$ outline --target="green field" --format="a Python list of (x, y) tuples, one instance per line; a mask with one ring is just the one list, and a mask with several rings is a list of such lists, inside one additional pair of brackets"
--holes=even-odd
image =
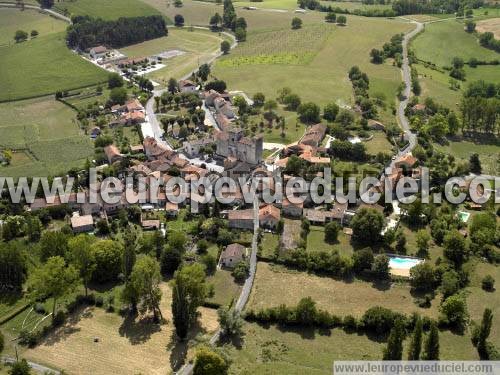
[(198, 65), (208, 61), (220, 50), (220, 43), (224, 40), (233, 41), (228, 37), (221, 34), (211, 32), (207, 30), (195, 29), (191, 31), (187, 28), (175, 28), (171, 27), (168, 36), (148, 41), (121, 49), (121, 52), (130, 57), (141, 57), (148, 56), (175, 49), (186, 52), (184, 54), (164, 61), (167, 65), (163, 68), (149, 74), (148, 77), (165, 85), (169, 78), (174, 77), (178, 79), (188, 74), (195, 69)]
[(324, 227), (320, 226), (311, 226), (310, 231), (307, 238), (307, 251), (338, 251), (339, 254), (345, 256), (352, 256), (353, 251), (353, 247), (350, 243), (350, 236), (348, 236), (341, 231), (339, 232), (337, 241), (332, 244), (325, 242), (325, 238)]
[(333, 8), (339, 7), (339, 8), (351, 11), (358, 9), (365, 10), (381, 10), (392, 9), (392, 6), (389, 4), (371, 4), (373, 5), (363, 4), (358, 1), (320, 1), (321, 4), (325, 6), (330, 6)]
[(32, 30), (39, 31), (39, 38), (49, 34), (65, 31), (67, 24), (49, 16), (41, 15), (38, 11), (25, 9), (27, 10), (22, 11), (15, 9), (3, 9), (0, 10), (0, 46), (15, 44), (14, 35), (17, 30), (21, 30), (26, 31), (29, 35)]
[[(374, 65), (369, 62), (369, 51), (375, 47), (379, 47), (393, 35), (411, 28), (412, 26), (396, 20), (379, 19), (348, 16), (348, 24), (345, 28), (332, 25), (306, 26), (301, 30), (284, 30), (250, 33), (247, 41), (236, 48), (232, 53), (216, 62), (214, 73), (217, 77), (226, 81), (231, 88), (244, 91), (251, 95), (260, 91), (268, 97), (275, 98), (277, 89), (285, 86), (289, 87), (305, 101), (312, 101), (322, 105), (332, 101), (341, 104), (352, 104), (352, 87), (346, 73), (354, 65), (358, 65), (370, 77), (370, 90), (372, 94), (378, 92), (383, 93), (391, 103), (401, 79), (399, 70), (390, 64)], [(285, 61), (277, 61), (277, 56), (291, 56), (299, 50), (294, 44), (294, 33), (303, 33), (311, 36), (309, 47), (300, 42), (307, 58), (298, 53), (299, 57)]]
[(75, 118), (75, 112), (63, 104), (56, 101), (51, 97), (41, 98), (0, 104), (0, 146), (17, 150), (10, 165), (6, 167), (0, 167), (0, 174), (4, 176), (42, 176), (64, 172), (75, 166), (82, 166), (86, 158), (90, 158), (93, 154), (93, 145), (89, 138), (82, 135)]
[(159, 13), (152, 7), (139, 0), (62, 0), (55, 3), (54, 8), (63, 14), (65, 10), (72, 16), (77, 15), (87, 15), (107, 19), (116, 19), (122, 17), (132, 17), (154, 15)]
[(484, 60), (488, 61), (498, 59), (498, 54), (493, 51), (480, 46), (475, 36), (464, 31), (464, 22), (455, 20), (447, 20), (449, 21), (438, 22), (426, 25), (423, 33), (416, 37), (412, 43), (412, 47), (419, 59), (433, 63), (439, 66), (450, 66), (452, 58), (456, 56), (462, 58), (466, 61), (473, 57), (479, 60)]

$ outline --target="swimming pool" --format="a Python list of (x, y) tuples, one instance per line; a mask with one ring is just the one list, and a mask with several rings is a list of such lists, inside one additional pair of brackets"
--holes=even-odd
[(408, 270), (424, 261), (422, 259), (412, 258), (398, 257), (394, 256), (393, 258), (392, 255), (389, 259), (389, 267), (393, 269), (404, 269)]

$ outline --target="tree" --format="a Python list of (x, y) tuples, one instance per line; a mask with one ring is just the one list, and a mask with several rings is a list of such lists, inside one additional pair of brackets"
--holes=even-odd
[(385, 222), (383, 214), (372, 208), (361, 208), (351, 221), (351, 225), (353, 232), (352, 239), (359, 243), (369, 245), (380, 241), (382, 237), (381, 232), (384, 226)]
[(219, 80), (215, 80), (205, 84), (205, 90), (209, 91), (210, 90), (214, 90), (220, 93), (222, 93), (226, 90), (227, 86), (228, 85), (224, 82), (226, 81)]
[(466, 30), (469, 34), (470, 33), (474, 32), (476, 27), (476, 23), (472, 21), (468, 20), (470, 21), (466, 21)]
[(222, 17), (218, 14), (220, 13), (215, 13), (210, 19), (209, 24), (211, 28), (213, 28), (217, 29), (222, 22)]
[(170, 78), (168, 81), (167, 87), (168, 91), (172, 94), (174, 94), (179, 90), (177, 80), (174, 78)]
[(122, 261), (122, 271), (125, 281), (128, 282), (136, 261), (137, 241), (137, 234), (133, 227), (129, 226), (127, 227), (124, 233), (124, 241)]
[(22, 359), (19, 361), (14, 362), (11, 368), (8, 373), (10, 374), (8, 375), (29, 375), (33, 372), (31, 372), (31, 368), (26, 359)]
[(334, 122), (339, 112), (340, 108), (336, 103), (329, 103), (324, 107), (323, 112), (323, 118), (328, 121), (330, 122)]
[(307, 124), (315, 123), (319, 122), (320, 118), (320, 109), (318, 105), (314, 103), (310, 102), (306, 103), (304, 103), (299, 106), (297, 110), (297, 112), (301, 121)]
[(353, 267), (356, 272), (360, 272), (366, 270), (371, 270), (374, 261), (374, 257), (373, 252), (371, 248), (368, 247), (354, 252), (353, 257)]
[(452, 262), (458, 268), (462, 265), (465, 260), (467, 256), (466, 242), (462, 234), (457, 230), (455, 229), (448, 232), (444, 237), (443, 242), (444, 252), (444, 256)]
[(205, 267), (206, 272), (208, 275), (212, 275), (216, 272), (217, 266), (217, 260), (214, 255), (208, 254), (206, 254), (201, 257), (201, 261)]
[(82, 234), (72, 238), (68, 242), (69, 254), (69, 258), (71, 262), (77, 269), (82, 279), (85, 290), (85, 296), (88, 296), (88, 285), (92, 278), (93, 273), (96, 267), (94, 254), (91, 249), (91, 245), (93, 241), (91, 237)]
[(372, 270), (373, 272), (378, 278), (383, 279), (387, 278), (389, 275), (389, 258), (387, 255), (383, 254), (378, 254), (374, 259), (373, 265), (372, 266)]
[(95, 259), (95, 264), (96, 266), (93, 274), (92, 279), (100, 283), (103, 283), (117, 280), (122, 268), (122, 264), (123, 248), (119, 242), (111, 240), (100, 240), (102, 241), (97, 241), (91, 245), (91, 250)]
[(300, 18), (296, 17), (294, 17), (291, 22), (291, 25), (292, 29), (300, 29), (302, 26), (302, 20)]
[(422, 345), (423, 327), (422, 319), (418, 316), (416, 320), (415, 325), (412, 336), (408, 353), (408, 360), (419, 360), (420, 358), (421, 349)]
[(40, 33), (36, 30), (32, 30), (30, 34), (31, 38), (34, 38), (38, 36), (39, 34)]
[(339, 15), (337, 18), (337, 24), (342, 25), (340, 26), (345, 26), (347, 22), (347, 20), (345, 16), (343, 15)]
[(336, 222), (333, 221), (325, 225), (325, 242), (332, 243), (336, 242), (337, 240), (338, 234), (341, 228), (340, 227)]
[(51, 257), (56, 256), (65, 257), (68, 250), (68, 236), (60, 231), (47, 231), (43, 233), (39, 243), (40, 245), (40, 255), (43, 262)]
[(229, 309), (222, 307), (217, 310), (219, 323), (221, 328), (223, 336), (238, 336), (242, 334), (243, 319), (241, 318), (240, 314), (237, 310), (233, 309)]
[(229, 42), (225, 40), (222, 43), (221, 41), (221, 46), (220, 48), (222, 53), (224, 54), (228, 54), (231, 48), (231, 46)]
[(123, 105), (127, 99), (127, 92), (125, 88), (123, 87), (116, 87), (111, 90), (110, 95), (110, 99), (112, 103), (117, 104)]
[(198, 264), (192, 264), (183, 267), (175, 272), (172, 282), (172, 288), (173, 292), (172, 299), (172, 304), (173, 322), (176, 329), (176, 332), (180, 339), (184, 340), (187, 336), (190, 327), (196, 318), (197, 314), (197, 309), (203, 302), (206, 296), (207, 290), (205, 282), (205, 273), (202, 265)]
[(430, 234), (424, 229), (418, 231), (416, 235), (416, 239), (418, 254), (423, 255), (424, 255), (428, 254), (429, 246), (429, 242), (431, 238)]
[(387, 346), (384, 351), (383, 356), (383, 360), (402, 360), (404, 334), (404, 328), (403, 323), (401, 319), (397, 319), (394, 326), (391, 330), (387, 343)]
[(439, 360), (439, 332), (436, 323), (432, 321), (430, 328), (429, 334), (428, 334), (424, 344), (424, 351), (422, 357), (423, 360)]
[(136, 262), (130, 275), (130, 285), (134, 292), (137, 299), (139, 312), (143, 314), (148, 311), (154, 312), (153, 313), (155, 321), (159, 321), (162, 316), (160, 308), (160, 303), (162, 295), (159, 285), (161, 281), (160, 267), (158, 262), (153, 258), (149, 256), (142, 256)]
[(108, 76), (108, 88), (111, 89), (118, 87), (122, 87), (124, 82), (122, 77), (117, 73), (110, 73)]
[(297, 110), (301, 103), (301, 99), (300, 98), (297, 94), (291, 93), (290, 93), (283, 98), (283, 104), (285, 104), (288, 110)]
[(427, 291), (433, 289), (436, 281), (435, 274), (433, 267), (427, 262), (423, 262), (418, 264), (410, 269), (410, 282), (411, 286), (417, 290)]
[(481, 174), (482, 172), (482, 168), (478, 153), (473, 153), (470, 157), (469, 159), (470, 169), (471, 172), (477, 174)]
[(26, 32), (22, 30), (18, 30), (15, 32), (14, 39), (17, 42), (15, 43), (19, 43), (27, 40), (28, 36), (27, 32)]
[(41, 237), (43, 226), (38, 216), (28, 216), (26, 219), (26, 233), (30, 241), (33, 242), (38, 241)]
[(233, 269), (232, 274), (234, 278), (235, 278), (237, 282), (243, 282), (248, 276), (249, 271), (249, 267), (246, 261), (239, 261)]
[(183, 26), (185, 21), (183, 16), (179, 14), (176, 14), (174, 17), (174, 22), (175, 26)]
[(466, 304), (465, 298), (460, 295), (456, 294), (447, 298), (442, 304), (440, 308), (441, 313), (444, 320), (449, 324), (458, 327), (459, 329), (464, 328), (469, 318)]
[(248, 105), (244, 97), (240, 95), (239, 95), (233, 98), (233, 105), (237, 107), (239, 115), (241, 115), (245, 113), (248, 107)]
[(24, 249), (23, 249), (19, 243), (15, 242), (4, 243), (0, 241), (0, 290), (10, 290), (18, 291), (22, 290), (23, 283), (25, 282), (27, 275), (27, 261)]
[(375, 64), (380, 64), (384, 62), (385, 58), (383, 51), (376, 49), (372, 49), (370, 53), (371, 58), (371, 62)]
[(263, 93), (259, 92), (258, 92), (253, 95), (254, 106), (259, 107), (263, 106), (265, 102), (265, 96)]
[(494, 286), (495, 280), (492, 275), (486, 275), (482, 280), (482, 289), (488, 291), (492, 291), (494, 290)]
[(443, 294), (443, 298), (446, 298), (456, 293), (460, 288), (460, 282), (458, 273), (451, 269), (443, 273), (441, 280), (441, 291)]
[(238, 42), (242, 42), (246, 40), (247, 33), (245, 29), (240, 27), (239, 27), (235, 29), (235, 37)]
[(193, 371), (193, 375), (225, 375), (227, 372), (228, 366), (226, 362), (223, 357), (218, 354), (207, 347), (203, 346), (197, 350), (195, 360)]
[(234, 29), (234, 27), (236, 20), (236, 15), (234, 7), (231, 0), (224, 0), (223, 7), (223, 17), (222, 15), (223, 23), (224, 27)]
[(479, 334), (478, 338), (477, 349), (481, 359), (489, 359), (487, 344), (487, 338), (489, 337), (492, 325), (492, 321), (493, 317), (492, 310), (487, 307), (484, 311), (483, 316), (479, 330)]
[(198, 70), (198, 76), (202, 79), (200, 80), (205, 81), (207, 80), (209, 75), (210, 75), (210, 66), (207, 64), (205, 63), (201, 65)]
[(335, 23), (336, 19), (337, 18), (335, 13), (333, 12), (328, 12), (326, 16), (325, 15), (325, 20), (328, 22)]
[(52, 313), (52, 321), (54, 322), (56, 310), (57, 300), (73, 290), (77, 287), (79, 281), (78, 272), (72, 265), (66, 266), (64, 259), (59, 256), (55, 256), (48, 259), (44, 265), (35, 270), (32, 279), (32, 286), (33, 290), (32, 297), (36, 300), (46, 298), (52, 298), (53, 302)]
[(161, 266), (162, 272), (166, 274), (170, 274), (176, 271), (180, 265), (182, 260), (182, 256), (185, 250), (186, 237), (183, 232), (173, 232), (169, 237), (167, 246), (163, 253), (161, 257)]

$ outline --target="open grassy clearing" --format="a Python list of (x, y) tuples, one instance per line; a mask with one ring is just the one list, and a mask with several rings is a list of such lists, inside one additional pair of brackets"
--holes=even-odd
[(389, 287), (375, 286), (368, 282), (357, 280), (346, 282), (303, 272), (289, 270), (283, 267), (267, 264), (259, 261), (257, 269), (256, 278), (247, 308), (258, 309), (274, 306), (281, 304), (294, 305), (302, 298), (310, 296), (316, 301), (319, 307), (333, 313), (343, 316), (350, 314), (359, 317), (370, 307), (378, 305), (407, 314), (414, 312), (437, 318), (439, 298), (434, 299), (430, 308), (426, 309), (421, 308), (414, 304), (409, 285), (405, 284), (394, 284)]
[(482, 60), (490, 61), (498, 58), (498, 54), (493, 51), (480, 46), (475, 35), (464, 32), (464, 21), (452, 20), (447, 21), (439, 22), (425, 25), (425, 31), (415, 38), (412, 42), (412, 46), (418, 58), (422, 60), (434, 63), (439, 66), (450, 66), (453, 57), (460, 57), (467, 61), (472, 57)]
[(168, 36), (148, 41), (119, 50), (129, 57), (141, 57), (148, 56), (175, 49), (185, 52), (184, 54), (170, 59), (164, 60), (165, 67), (149, 74), (148, 77), (162, 84), (166, 84), (169, 78), (174, 77), (178, 79), (188, 74), (200, 65), (210, 60), (220, 49), (220, 44), (223, 40), (227, 40), (231, 42), (230, 38), (222, 34), (210, 32), (206, 30), (183, 28), (175, 28), (171, 27)]
[(14, 155), (10, 166), (0, 167), (1, 175), (17, 177), (24, 175), (29, 176), (43, 176), (62, 172), (74, 166), (82, 166), (86, 158), (93, 156), (93, 145), (89, 138), (83, 135), (76, 121), (74, 111), (60, 102), (55, 101), (52, 97), (46, 97), (21, 101), (0, 104), (0, 146), (19, 150)]
[(477, 23), (476, 28), (477, 31), (482, 33), (487, 32), (492, 32), (494, 35), (496, 39), (500, 39), (500, 19), (498, 18), (493, 18), (495, 19), (484, 20)]
[(229, 306), (232, 302), (236, 302), (239, 296), (241, 290), (241, 286), (235, 282), (230, 270), (222, 269), (218, 269), (214, 275), (207, 278), (207, 283), (214, 285), (214, 296), (207, 301), (219, 304), (222, 306)]
[(100, 0), (63, 0), (55, 2), (54, 8), (63, 14), (65, 10), (72, 16), (79, 15), (87, 15), (95, 17), (99, 17), (105, 19), (116, 19), (122, 17), (132, 17), (154, 15), (159, 13), (154, 8), (139, 0), (108, 0), (104, 1)]
[(274, 256), (277, 247), (279, 243), (279, 235), (272, 233), (267, 233), (267, 232), (263, 234), (263, 236), (260, 245), (262, 249), (261, 253), (259, 255), (265, 258), (270, 258)]
[(240, 48), (247, 51), (253, 51), (254, 57), (276, 54), (269, 44), (262, 48), (257, 45), (252, 46), (252, 40), (257, 41), (264, 39), (271, 40), (281, 38), (280, 43), (288, 46), (294, 44), (287, 41), (293, 38), (294, 31), (267, 32), (265, 36), (254, 37), (249, 35), (248, 41), (237, 47), (232, 54), (217, 61), (214, 70), (214, 75), (226, 81), (230, 87), (244, 91), (251, 95), (261, 91), (268, 97), (275, 98), (277, 88), (288, 86), (305, 101), (313, 101), (321, 105), (331, 102), (351, 104), (352, 89), (347, 73), (351, 66), (357, 65), (370, 76), (370, 93), (384, 93), (390, 104), (401, 79), (399, 70), (389, 64), (377, 65), (369, 63), (369, 51), (374, 47), (379, 47), (393, 35), (409, 29), (414, 26), (395, 20), (373, 19), (349, 16), (347, 27), (338, 27), (331, 25), (324, 26), (333, 29), (324, 43), (316, 45), (317, 50), (313, 59), (305, 65), (279, 64), (249, 64), (229, 67), (227, 61), (238, 55)]
[(387, 138), (385, 133), (381, 131), (376, 131), (378, 132), (373, 132), (373, 138), (365, 143), (367, 153), (370, 154), (375, 155), (380, 152), (388, 152), (394, 147)]
[[(230, 370), (230, 374), (292, 374), (300, 375), (305, 374), (331, 374), (333, 360), (381, 360), (382, 352), (386, 344), (375, 337), (370, 338), (363, 334), (347, 333), (339, 329), (325, 331), (308, 328), (284, 328), (273, 325), (266, 327), (253, 323), (245, 323), (244, 328), (245, 334), (241, 349), (230, 346), (223, 347), (233, 360)], [(444, 360), (452, 360), (465, 359), (478, 360), (476, 349), (472, 346), (469, 335), (460, 336), (443, 330), (440, 334), (440, 358)], [(409, 338), (404, 343), (404, 358), (406, 358), (407, 349), (409, 345)]]
[(40, 36), (65, 31), (67, 24), (49, 16), (40, 14), (38, 11), (27, 9), (23, 11), (16, 9), (1, 8), (0, 13), (0, 46), (7, 44), (15, 44), (14, 35), (17, 30), (25, 30), (29, 35), (32, 30), (38, 31)]
[(66, 47), (64, 33), (56, 33), (51, 35), (43, 36), (27, 42), (0, 48), (0, 64), (3, 68), (0, 72), (0, 101), (20, 99), (51, 94), (59, 90), (68, 90), (86, 86), (105, 81), (107, 77), (107, 72), (84, 60)]
[(307, 238), (307, 251), (332, 251), (336, 250), (340, 255), (347, 256), (351, 256), (353, 252), (353, 249), (350, 243), (350, 236), (348, 236), (341, 231), (339, 232), (337, 242), (332, 244), (325, 242), (324, 227), (320, 226), (310, 226), (310, 232)]
[[(133, 321), (122, 317), (115, 313), (108, 313), (98, 308), (87, 308), (81, 314), (77, 315), (64, 326), (57, 330), (39, 345), (33, 349), (28, 349), (21, 355), (25, 358), (73, 373), (107, 374), (111, 373), (130, 374), (144, 373), (151, 374), (167, 374), (180, 365), (180, 359), (187, 353), (188, 358), (192, 357), (191, 345), (177, 343), (174, 338), (175, 334), (170, 306), (171, 302), (171, 289), (164, 283), (161, 307), (166, 323), (162, 325), (155, 325), (149, 319)], [(216, 310), (201, 308), (200, 326), (194, 328), (190, 336), (191, 340), (196, 334), (213, 332), (217, 327)], [(95, 337), (100, 338), (99, 342), (94, 342)]]

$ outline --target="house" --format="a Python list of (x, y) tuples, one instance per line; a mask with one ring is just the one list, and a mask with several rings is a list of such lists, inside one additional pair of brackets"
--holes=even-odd
[(219, 264), (223, 267), (232, 268), (236, 266), (241, 261), (245, 260), (246, 256), (246, 248), (240, 244), (234, 243), (227, 246), (222, 252), (220, 258)]
[(398, 168), (402, 168), (403, 170), (407, 170), (407, 171), (414, 167), (414, 166), (417, 162), (419, 160), (410, 153), (406, 153), (398, 158), (395, 162), (395, 167)]
[(303, 213), (303, 217), (308, 220), (311, 224), (318, 225), (323, 225), (328, 222), (332, 220), (332, 215), (330, 211), (326, 211), (317, 209), (304, 209)]
[(215, 140), (210, 136), (205, 137), (200, 139), (196, 139), (183, 142), (183, 149), (186, 154), (187, 155), (191, 158), (192, 158), (200, 156), (200, 151), (204, 148), (213, 144)]
[(169, 201), (169, 202), (166, 203), (165, 210), (167, 216), (171, 218), (174, 218), (178, 216), (179, 211), (179, 207), (177, 203), (174, 203)]
[(166, 156), (166, 157), (170, 156), (173, 152), (165, 145), (158, 142), (155, 138), (151, 137), (146, 137), (143, 142), (143, 145), (145, 153), (148, 158), (158, 158), (162, 156)]
[(293, 202), (289, 201), (286, 197), (283, 200), (282, 205), (282, 209), (283, 215), (289, 217), (298, 218), (302, 217), (303, 209), (303, 202)]
[(132, 145), (134, 146), (130, 146), (130, 149), (132, 154), (143, 153), (144, 151), (144, 146), (142, 145)]
[(134, 98), (134, 99), (129, 100), (125, 105), (128, 112), (139, 111), (144, 111), (144, 107), (143, 106), (138, 99)]
[(269, 229), (276, 230), (278, 226), (279, 222), (281, 218), (281, 213), (279, 209), (273, 205), (266, 205), (259, 209), (259, 227)]
[(194, 93), (198, 92), (198, 89), (196, 84), (190, 80), (179, 80), (178, 84), (179, 88), (179, 91), (182, 93)]
[(368, 127), (373, 130), (378, 130), (385, 131), (385, 125), (378, 121), (371, 119), (369, 119), (368, 122)]
[[(71, 193), (68, 195), (57, 195), (53, 197), (53, 201), (49, 202), (47, 198), (35, 198), (33, 202), (30, 205), (30, 211), (34, 212), (42, 209), (54, 207), (58, 207), (62, 206), (66, 204), (69, 208), (74, 209), (78, 209), (78, 193)], [(80, 194), (84, 193), (79, 193)]]
[(75, 213), (71, 218), (71, 226), (73, 230), (74, 233), (79, 233), (90, 232), (94, 230), (94, 221), (92, 215), (85, 215), (81, 216), (77, 213)]
[(237, 229), (241, 229), (254, 230), (254, 209), (245, 209), (243, 210), (232, 210), (228, 212), (228, 220), (229, 228)]
[(263, 140), (262, 136), (248, 137), (244, 136), (243, 130), (234, 128), (227, 131), (218, 132), (216, 136), (216, 154), (226, 158), (233, 157), (238, 161), (244, 162), (252, 165), (256, 165), (262, 163), (263, 147)]
[(308, 128), (306, 132), (298, 144), (308, 145), (316, 148), (320, 146), (322, 141), (325, 136), (327, 127), (323, 124), (319, 123)]
[(141, 220), (141, 225), (144, 230), (156, 230), (160, 229), (160, 220)]
[(214, 101), (214, 107), (217, 113), (219, 113), (225, 116), (230, 119), (234, 118), (235, 114), (232, 107), (230, 103), (223, 98), (221, 97), (217, 97)]
[(108, 160), (109, 164), (113, 164), (115, 162), (120, 161), (123, 157), (119, 150), (115, 145), (111, 144), (112, 145), (109, 145), (104, 148), (104, 152)]
[(98, 59), (104, 57), (108, 50), (107, 49), (105, 46), (99, 45), (101, 46), (97, 46), (90, 49), (89, 53), (92, 59)]

